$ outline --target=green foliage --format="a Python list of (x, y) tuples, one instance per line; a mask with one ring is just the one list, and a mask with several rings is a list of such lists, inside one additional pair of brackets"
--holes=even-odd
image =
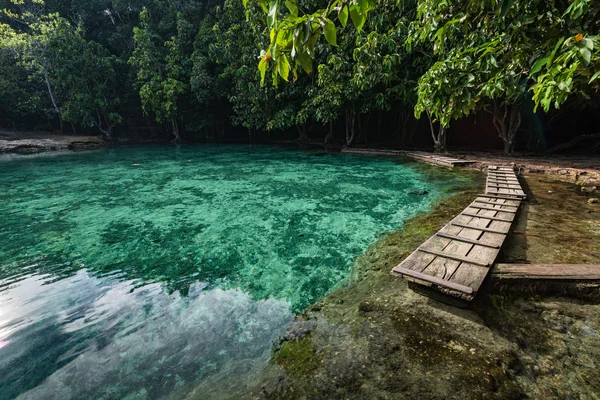
[[(285, 0), (287, 14), (283, 11), (278, 0), (272, 0), (267, 4), (267, 0), (259, 0), (259, 4), (267, 16), (266, 28), (269, 33), (270, 43), (267, 49), (262, 51), (258, 65), (261, 76), (261, 84), (264, 84), (267, 70), (272, 66), (272, 76), (273, 84), (277, 87), (279, 77), (288, 82), (290, 70), (295, 80), (300, 69), (308, 73), (312, 72), (311, 60), (315, 60), (316, 50), (319, 39), (322, 34), (330, 45), (337, 46), (337, 29), (332, 19), (337, 19), (344, 28), (346, 26), (349, 14), (357, 31), (360, 32), (364, 25), (369, 11), (373, 6), (372, 0), (333, 0), (323, 9), (318, 9), (315, 13), (299, 15), (296, 0)], [(247, 8), (250, 4), (245, 0), (243, 5)]]
[[(398, 130), (404, 132), (408, 123), (425, 113), (431, 117), (433, 127), (449, 127), (451, 121), (482, 110), (490, 112), (507, 151), (511, 151), (522, 111), (530, 99), (546, 113), (568, 101), (592, 104), (600, 86), (600, 3), (589, 0), (483, 0), (397, 0), (378, 2), (371, 0), (202, 0), (121, 0), (117, 2), (54, 0), (46, 4), (40, 0), (2, 0), (0, 18), (0, 121), (5, 126), (30, 119), (71, 122), (81, 128), (97, 130), (110, 138), (113, 128), (121, 124), (148, 125), (144, 115), (150, 116), (154, 123), (173, 132), (178, 139), (180, 129), (198, 131), (207, 139), (219, 139), (231, 124), (245, 128), (250, 133), (295, 130), (305, 139), (314, 126), (345, 127), (348, 145), (366, 129), (375, 129), (369, 119), (376, 115), (380, 123), (390, 115), (400, 115)], [(268, 76), (272, 84), (264, 84)]]
[(42, 14), (31, 10), (44, 5), (41, 0), (37, 0), (30, 4), (15, 1), (14, 5), (20, 5), (25, 7), (18, 12), (4, 10), (4, 14), (12, 21), (26, 21), (29, 30), (21, 32), (15, 30), (8, 24), (0, 24), (0, 34), (3, 50), (8, 54), (12, 54), (18, 66), (30, 80), (42, 82), (50, 102), (48, 106), (60, 119), (87, 127), (97, 127), (106, 137), (111, 137), (112, 128), (123, 121), (116, 109), (120, 99), (112, 93), (116, 78), (115, 66), (118, 62), (117, 58), (111, 55), (100, 44), (86, 40), (82, 35), (82, 30), (72, 25), (58, 14)]

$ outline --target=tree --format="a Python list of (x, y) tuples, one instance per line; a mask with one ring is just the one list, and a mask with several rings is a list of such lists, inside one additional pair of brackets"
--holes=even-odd
[(128, 63), (137, 70), (137, 82), (143, 110), (147, 113), (153, 113), (158, 123), (167, 123), (170, 131), (174, 136), (174, 142), (181, 142), (179, 122), (181, 115), (179, 101), (188, 89), (187, 79), (190, 67), (189, 60), (183, 49), (187, 24), (181, 13), (177, 13), (176, 17), (177, 27), (177, 35), (171, 36), (169, 40), (162, 42), (161, 37), (153, 28), (148, 10), (142, 10), (140, 17), (140, 26), (133, 29), (136, 47)]
[(541, 105), (546, 112), (553, 106), (558, 109), (572, 93), (590, 101), (590, 94), (600, 89), (600, 35), (600, 3), (587, 0), (575, 0), (560, 14), (551, 20), (546, 29), (554, 34), (546, 36), (545, 40), (537, 50), (537, 59), (530, 72), (535, 82), (531, 87), (536, 108)]

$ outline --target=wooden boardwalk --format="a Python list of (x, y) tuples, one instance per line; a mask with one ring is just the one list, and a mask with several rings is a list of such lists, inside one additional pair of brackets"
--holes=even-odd
[(512, 196), (520, 198), (525, 198), (526, 196), (522, 188), (514, 171), (511, 167), (498, 167), (490, 166), (488, 169), (488, 173), (486, 185), (486, 194), (497, 195)]
[(497, 280), (512, 280), (535, 281), (600, 281), (600, 265), (588, 264), (496, 264), (492, 271), (491, 277)]
[[(472, 301), (495, 261), (515, 218), (524, 194), (520, 186), (513, 188), (499, 188), (493, 184), (494, 179), (488, 178), (488, 186), (485, 194), (480, 195), (460, 214), (411, 254), (399, 265), (392, 270), (392, 274), (399, 275), (410, 281), (466, 301)], [(502, 171), (506, 176), (510, 176), (508, 168), (490, 167), (489, 171)]]
[(466, 165), (475, 163), (475, 161), (463, 160), (441, 155), (439, 154), (414, 151), (393, 150), (377, 149), (353, 148), (342, 148), (342, 153), (357, 154), (382, 155), (391, 156), (405, 156), (434, 165), (447, 167), (451, 169), (457, 166)]
[(475, 161), (463, 160), (437, 154), (432, 153), (420, 152), (405, 152), (404, 155), (427, 163), (435, 165), (442, 166), (452, 169), (456, 166), (467, 165), (475, 163)]

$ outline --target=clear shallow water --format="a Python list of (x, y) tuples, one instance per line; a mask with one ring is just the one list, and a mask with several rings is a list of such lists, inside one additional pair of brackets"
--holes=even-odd
[(319, 299), (347, 276), (352, 260), (383, 232), (400, 228), (405, 220), (425, 211), (451, 188), (467, 184), (466, 178), (448, 174), (438, 175), (409, 161), (405, 164), (383, 158), (297, 152), (264, 147), (202, 146), (178, 149), (167, 147), (115, 149), (97, 153), (23, 158), (0, 163), (0, 398), (133, 398), (162, 398), (210, 377), (246, 375), (267, 363), (272, 342), (283, 330), (293, 314)]

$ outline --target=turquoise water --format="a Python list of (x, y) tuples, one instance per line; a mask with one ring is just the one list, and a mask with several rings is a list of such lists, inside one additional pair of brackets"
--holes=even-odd
[(384, 232), (401, 228), (403, 221), (425, 211), (452, 188), (467, 184), (465, 176), (435, 173), (429, 168), (383, 158), (292, 151), (258, 146), (201, 146), (184, 148), (162, 147), (114, 149), (93, 153), (28, 157), (0, 161), (0, 398), (65, 399), (90, 398), (159, 398), (185, 391), (206, 379), (225, 382), (253, 373), (268, 362), (271, 345), (295, 313), (318, 300), (348, 275), (352, 261)]

